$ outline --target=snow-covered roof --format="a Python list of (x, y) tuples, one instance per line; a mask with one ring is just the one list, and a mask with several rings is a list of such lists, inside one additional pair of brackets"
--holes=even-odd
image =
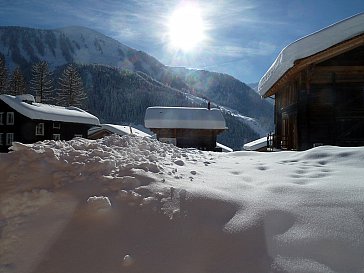
[(172, 128), (195, 129), (227, 129), (224, 117), (219, 109), (214, 108), (210, 110), (206, 108), (178, 107), (150, 107), (146, 110), (145, 119), (145, 127), (150, 128)]
[(216, 146), (222, 149), (223, 152), (233, 152), (233, 148), (232, 150), (231, 148), (220, 143), (216, 142)]
[(263, 137), (261, 138), (248, 143), (244, 144), (243, 149), (249, 151), (255, 151), (259, 149), (263, 148), (267, 146), (267, 137)]
[(145, 137), (151, 137), (150, 135), (142, 131), (130, 126), (126, 126), (111, 124), (101, 124), (100, 126), (94, 127), (89, 129), (89, 134), (93, 134), (97, 132), (102, 130), (106, 130), (110, 132), (121, 136), (124, 135), (131, 134), (136, 136)]
[(28, 94), (26, 95), (15, 96), (7, 95), (0, 95), (0, 99), (16, 111), (25, 116), (31, 119), (35, 120), (45, 120), (67, 122), (87, 124), (96, 125), (100, 125), (98, 118), (91, 114), (81, 109), (72, 106), (68, 107), (64, 107), (39, 103), (34, 102), (34, 97)]
[(280, 53), (272, 65), (259, 82), (258, 91), (261, 96), (264, 96), (269, 90), (288, 70), (294, 66), (294, 62), (297, 60), (308, 57), (327, 49), (337, 44), (364, 33), (364, 13), (359, 14), (334, 24), (298, 40), (285, 47)]

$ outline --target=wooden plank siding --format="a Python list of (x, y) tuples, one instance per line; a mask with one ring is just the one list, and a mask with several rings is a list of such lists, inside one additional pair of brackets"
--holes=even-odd
[(182, 148), (190, 148), (188, 147), (196, 148), (202, 150), (208, 150), (212, 151), (216, 150), (216, 143), (218, 134), (225, 130), (201, 129), (193, 129), (171, 128), (173, 129), (167, 128), (150, 128), (157, 136), (158, 140), (165, 138), (172, 138), (176, 140), (176, 146)]
[(275, 128), (276, 140), (274, 144), (276, 148), (299, 150), (304, 150), (321, 144), (345, 146), (358, 146), (364, 145), (364, 36), (362, 35), (349, 41), (346, 48), (344, 42), (326, 51), (296, 62), (299, 68), (295, 67), (291, 69), (291, 73), (287, 73), (278, 85), (274, 85), (275, 105)]

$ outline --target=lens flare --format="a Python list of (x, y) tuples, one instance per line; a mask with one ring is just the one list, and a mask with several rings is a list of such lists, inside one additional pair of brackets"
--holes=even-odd
[(202, 42), (205, 38), (205, 28), (200, 9), (196, 4), (187, 2), (182, 5), (176, 8), (170, 17), (168, 23), (168, 32), (169, 42), (172, 48), (179, 49), (183, 51), (191, 51)]

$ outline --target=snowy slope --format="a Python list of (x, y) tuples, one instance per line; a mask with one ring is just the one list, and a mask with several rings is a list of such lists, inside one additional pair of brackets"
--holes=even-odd
[(68, 63), (73, 62), (83, 64), (92, 64), (94, 63), (108, 65), (115, 67), (127, 69), (134, 71), (135, 67), (132, 59), (134, 55), (138, 55), (138, 58), (144, 57), (142, 61), (147, 69), (147, 62), (154, 58), (150, 56), (140, 54), (135, 50), (113, 39), (93, 30), (83, 27), (76, 26), (72, 27), (68, 27), (52, 30), (41, 30), (28, 28), (12, 27), (4, 27), (0, 28), (0, 35), (1, 39), (0, 46), (0, 52), (4, 54), (6, 62), (12, 70), (22, 60), (30, 63), (41, 60), (45, 60), (53, 68)]
[(208, 273), (268, 272), (313, 273), (356, 273), (364, 271), (364, 199), (363, 170), (364, 148), (344, 148), (324, 146), (301, 152), (258, 153), (254, 152), (212, 153), (189, 149), (180, 149), (154, 140), (128, 136), (119, 137), (115, 135), (99, 140), (93, 141), (78, 138), (68, 142), (45, 141), (31, 145), (13, 144), (15, 152), (0, 155), (0, 272), (86, 272), (90, 273), (109, 272)]
[(258, 87), (258, 91), (261, 96), (264, 96), (269, 89), (294, 65), (294, 61), (313, 55), (334, 45), (364, 33), (364, 13), (359, 13), (359, 14), (339, 22), (300, 39), (294, 42), (283, 49), (269, 69), (261, 79)]
[[(263, 127), (256, 119), (248, 116), (243, 115), (236, 110), (232, 109), (228, 107), (222, 106), (214, 102), (211, 104), (215, 107), (216, 107), (222, 111), (223, 113), (228, 114), (238, 119), (239, 121), (248, 126), (256, 133), (260, 136), (265, 136), (269, 133), (268, 129)], [(209, 100), (193, 95), (188, 93), (184, 93), (187, 98), (193, 102), (197, 104), (201, 104), (202, 102), (205, 106), (206, 105), (208, 104)]]

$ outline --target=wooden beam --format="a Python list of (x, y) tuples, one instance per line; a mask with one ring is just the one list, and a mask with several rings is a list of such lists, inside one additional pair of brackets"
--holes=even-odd
[(327, 72), (332, 73), (332, 72), (341, 73), (364, 73), (364, 66), (316, 66), (315, 68), (315, 72), (323, 72), (323, 73)]

